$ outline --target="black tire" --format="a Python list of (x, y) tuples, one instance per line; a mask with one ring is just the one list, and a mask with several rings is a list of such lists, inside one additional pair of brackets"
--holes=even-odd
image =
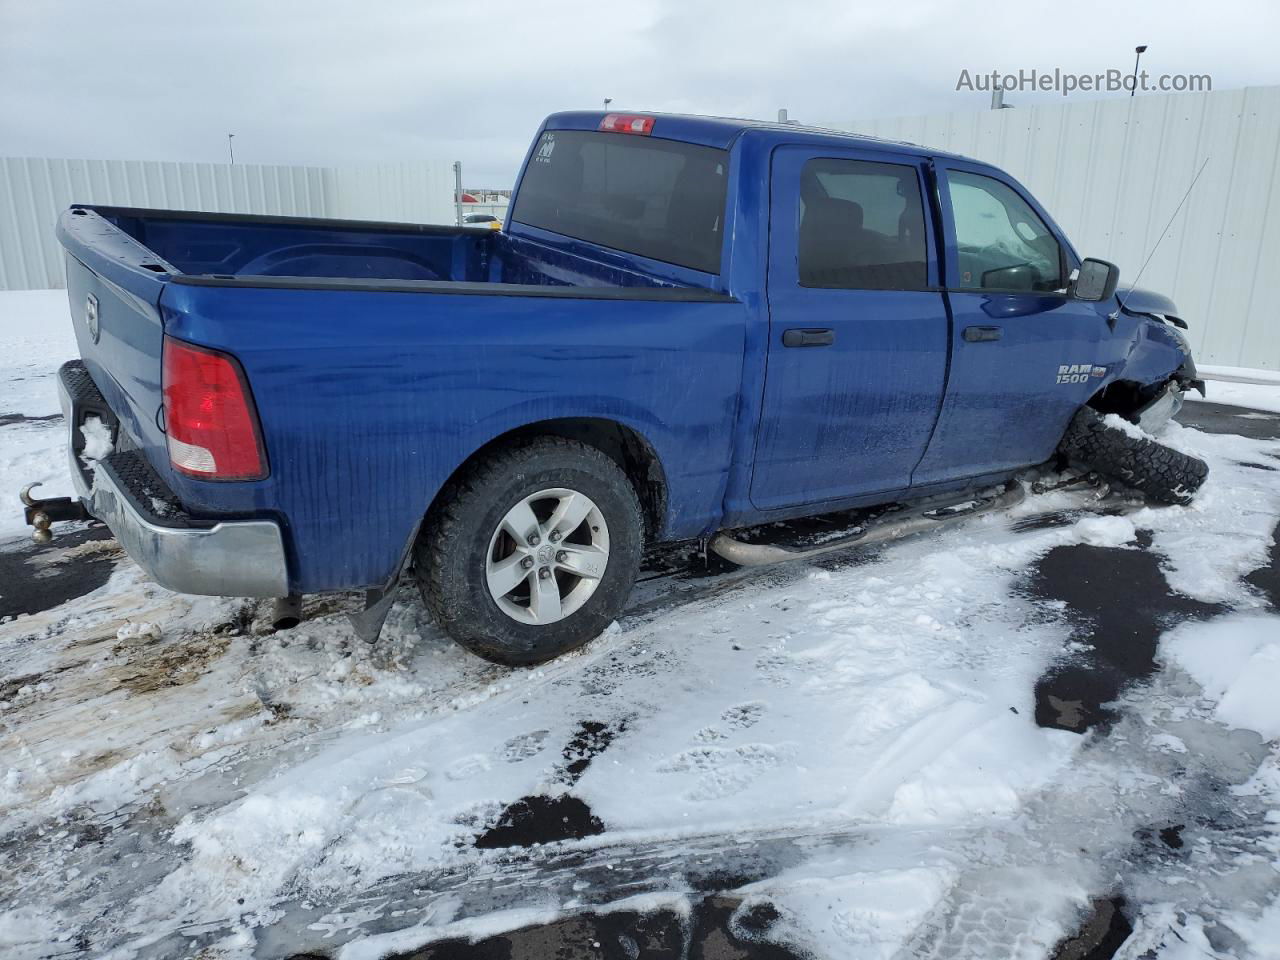
[[(526, 666), (541, 663), (578, 648), (598, 636), (619, 615), (634, 585), (642, 555), (644, 523), (639, 501), (629, 479), (613, 460), (593, 447), (559, 437), (544, 437), (497, 450), (481, 458), (441, 493), (414, 547), (415, 571), (426, 606), (440, 626), (465, 649), (489, 661), (510, 666)], [(557, 622), (540, 625), (518, 622), (501, 609), (487, 587), (486, 566), (490, 542), (508, 510), (524, 498), (550, 487), (565, 487), (590, 497), (604, 518), (608, 532), (608, 562), (595, 590), (580, 608)]]
[(1144, 437), (1140, 438), (1108, 424), (1096, 410), (1085, 406), (1076, 415), (1069, 425), (1058, 451), (1069, 460), (1139, 491), (1150, 499), (1169, 504), (1188, 504), (1208, 476), (1208, 467), (1205, 462)]

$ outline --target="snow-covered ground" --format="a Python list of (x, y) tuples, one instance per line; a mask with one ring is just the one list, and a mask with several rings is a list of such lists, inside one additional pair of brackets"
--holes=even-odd
[[(587, 649), (535, 670), (511, 671), (474, 659), (444, 639), (406, 588), (373, 650), (354, 639), (338, 599), (312, 599), (301, 627), (270, 633), (265, 604), (175, 595), (148, 583), (108, 539), (24, 553), (21, 578), (52, 582), (79, 563), (111, 563), (109, 580), (85, 595), (0, 625), (0, 955), (231, 958), (323, 951), (369, 959), (448, 936), (479, 937), (584, 910), (686, 908), (707, 890), (733, 890), (743, 906), (771, 904), (773, 923), (735, 926), (742, 938), (782, 943), (821, 957), (1048, 957), (1100, 903), (1122, 896), (1133, 931), (1116, 957), (1280, 957), (1280, 596), (1265, 578), (1280, 512), (1280, 443), (1171, 426), (1163, 439), (1210, 461), (1211, 476), (1193, 506), (1096, 515), (1083, 492), (1032, 496), (1011, 514), (974, 519), (947, 532), (817, 564), (643, 583), (624, 620)], [(52, 372), (73, 350), (60, 294), (0, 294), (0, 413), (54, 414)], [(60, 421), (0, 423), (0, 481), (9, 487), (47, 475), (49, 493), (66, 493)], [(0, 512), (0, 539), (21, 534), (13, 513)], [(0, 580), (0, 597), (24, 587)]]
[(1248, 368), (1212, 365), (1197, 366), (1199, 373), (1206, 381), (1206, 395), (1202, 397), (1194, 391), (1187, 395), (1190, 400), (1250, 408), (1256, 410), (1280, 413), (1280, 372)]
[(1187, 395), (1187, 399), (1196, 402), (1209, 402), (1247, 408), (1275, 413), (1280, 413), (1280, 386), (1259, 383), (1219, 381), (1215, 380), (1206, 382), (1206, 397), (1201, 398), (1197, 391)]
[[(8, 504), (23, 484), (40, 480), (48, 485), (38, 493), (49, 496), (70, 494), (65, 439), (55, 384), (56, 371), (63, 361), (78, 356), (65, 290), (51, 291), (0, 291), (0, 499)], [(27, 531), (20, 511), (0, 508), (0, 541)]]

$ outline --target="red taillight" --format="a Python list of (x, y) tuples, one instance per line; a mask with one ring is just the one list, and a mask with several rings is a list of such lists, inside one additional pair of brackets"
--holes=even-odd
[(182, 473), (210, 480), (255, 480), (267, 476), (266, 463), (254, 404), (243, 372), (234, 358), (222, 353), (165, 337), (163, 349), (163, 391), (168, 452), (173, 466)]
[(601, 121), (598, 128), (601, 131), (646, 135), (651, 133), (654, 123), (654, 118), (645, 116), (616, 114), (607, 114)]

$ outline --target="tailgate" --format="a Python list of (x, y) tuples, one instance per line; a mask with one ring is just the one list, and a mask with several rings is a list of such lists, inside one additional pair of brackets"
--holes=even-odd
[(67, 253), (67, 282), (70, 310), (80, 355), (99, 391), (144, 455), (161, 474), (167, 476), (169, 465), (160, 423), (163, 328), (158, 303), (172, 268), (131, 237), (88, 207), (72, 207), (60, 217), (57, 234)]

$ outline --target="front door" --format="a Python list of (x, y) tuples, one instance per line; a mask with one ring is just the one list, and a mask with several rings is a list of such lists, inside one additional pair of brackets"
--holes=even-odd
[(946, 252), (947, 295), (953, 316), (952, 355), (945, 402), (929, 449), (912, 476), (916, 487), (967, 477), (999, 473), (1046, 461), (1053, 453), (1075, 411), (1096, 391), (1107, 371), (1101, 362), (1102, 343), (1109, 335), (1106, 318), (1109, 305), (1076, 300), (1067, 293), (1069, 268), (1075, 265), (1048, 220), (1016, 183), (988, 167), (956, 161), (939, 161), (938, 178)]
[(923, 192), (925, 160), (917, 156), (799, 146), (775, 150), (772, 169), (768, 278), (769, 336), (766, 377), (751, 486), (752, 505), (767, 510), (902, 491), (909, 486), (912, 469), (925, 452), (942, 400), (946, 376), (948, 320), (939, 286), (934, 239)]

